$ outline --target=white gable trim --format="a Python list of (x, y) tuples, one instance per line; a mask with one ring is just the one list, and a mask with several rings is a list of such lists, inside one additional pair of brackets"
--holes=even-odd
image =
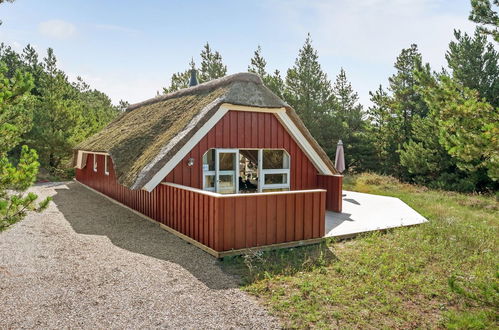
[(178, 152), (151, 178), (151, 180), (144, 185), (143, 189), (151, 192), (174, 168), (194, 147), (215, 125), (229, 110), (229, 109), (222, 104), (212, 117), (208, 120)]
[(329, 168), (322, 159), (317, 153), (316, 151), (298, 128), (287, 114), (286, 112), (275, 113), (282, 124), (295, 139), (301, 148), (313, 163), (316, 168), (324, 175), (334, 175)]
[(322, 174), (329, 175), (334, 175), (310, 144), (287, 114), (285, 108), (264, 108), (247, 106), (235, 105), (227, 103), (223, 103), (215, 113), (171, 159), (146, 183), (142, 189), (151, 192), (188, 154), (195, 146), (222, 118), (229, 110), (242, 111), (274, 113), (282, 124), (298, 143), (301, 148), (311, 160), (315, 166)]

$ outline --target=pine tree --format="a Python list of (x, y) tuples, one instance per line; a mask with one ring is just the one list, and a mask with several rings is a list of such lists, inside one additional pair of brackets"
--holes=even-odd
[(482, 98), (483, 97), (495, 107), (499, 107), (499, 54), (494, 48), (492, 44), (487, 42), (486, 36), (481, 35), (477, 29), (473, 37), (455, 29), (454, 34), (456, 41), (451, 41), (449, 45), (449, 49), (446, 54), (446, 59), (449, 67), (452, 71), (452, 77), (459, 81), (466, 87), (477, 90)]
[[(185, 88), (189, 87), (189, 81), (191, 74), (191, 70), (196, 68), (195, 63), (193, 58), (192, 57), (189, 63), (189, 69), (186, 70), (182, 72), (178, 72), (173, 74), (171, 78), (170, 86), (167, 88), (163, 88), (163, 93), (169, 93)], [(201, 80), (200, 82), (198, 76), (198, 80), (201, 84)]]
[(285, 87), (285, 83), (281, 76), (280, 71), (276, 69), (273, 74), (267, 76), (266, 80), (264, 82), (269, 89), (275, 94), (282, 99), (284, 99)]
[(392, 102), (392, 98), (384, 88), (380, 85), (378, 89), (369, 93), (372, 105), (368, 110), (368, 115), (371, 122), (370, 128), (372, 137), (375, 142), (374, 146), (379, 165), (377, 171), (386, 174), (394, 174), (399, 173), (398, 168), (399, 161), (397, 151), (400, 147), (399, 134), (399, 121), (393, 116)]
[(259, 45), (253, 56), (250, 61), (250, 65), (248, 67), (248, 72), (256, 73), (260, 76), (264, 84), (273, 92), (282, 99), (284, 93), (285, 85), (284, 81), (281, 76), (279, 70), (275, 70), (272, 74), (267, 73), (267, 68), (266, 70), (267, 63), (265, 59), (263, 58), (261, 48)]
[(341, 123), (340, 129), (332, 133), (331, 139), (334, 141), (342, 140), (345, 151), (345, 160), (346, 168), (350, 171), (359, 171), (368, 170), (374, 167), (373, 161), (374, 159), (374, 154), (368, 134), (367, 129), (367, 123), (364, 117), (365, 115), (362, 105), (359, 102), (358, 94), (353, 89), (351, 84), (347, 79), (345, 70), (341, 68), (340, 72), (337, 76), (332, 88), (332, 91), (335, 98), (335, 105), (333, 115), (336, 121)]
[(399, 118), (402, 134), (401, 139), (401, 143), (408, 141), (411, 136), (411, 122), (413, 117), (417, 115), (421, 117), (425, 116), (428, 110), (426, 105), (422, 97), (417, 88), (417, 82), (414, 75), (414, 72), (422, 62), (422, 58), (415, 44), (412, 44), (410, 48), (403, 49), (400, 55), (398, 56), (394, 66), (398, 73), (389, 78), (389, 89), (393, 95), (393, 114)]
[(310, 34), (307, 37), (303, 46), (300, 50), (293, 67), (288, 69), (285, 82), (286, 86), (284, 94), (285, 99), (296, 111), (306, 126), (324, 149), (332, 150), (333, 141), (329, 140), (328, 135), (322, 133), (328, 133), (329, 130), (335, 130), (332, 126), (334, 122), (331, 115), (334, 101), (334, 97), (332, 93), (331, 84), (326, 74), (322, 69), (318, 61), (318, 54), (312, 45), (312, 40)]
[(65, 74), (57, 68), (57, 61), (53, 50), (49, 48), (43, 64), (44, 70), (44, 74), (39, 86), (41, 95), (39, 96), (34, 118), (34, 125), (28, 136), (30, 145), (38, 151), (43, 166), (53, 173), (58, 168), (63, 165), (62, 162), (71, 156), (71, 149), (75, 142), (80, 121), (81, 112), (79, 112), (77, 100), (78, 97), (77, 90), (69, 83)]
[(412, 138), (412, 123), (415, 118), (424, 118), (428, 112), (428, 108), (419, 90), (419, 83), (415, 76), (415, 71), (421, 70), (425, 71), (429, 71), (429, 67), (422, 67), (422, 57), (414, 43), (410, 48), (403, 49), (397, 58), (394, 66), (397, 72), (389, 78), (389, 94), (380, 87), (376, 92), (370, 93), (373, 106), (370, 107), (368, 111), (370, 119), (373, 123), (372, 129), (372, 133), (375, 137), (377, 152), (380, 162), (380, 167), (382, 172), (400, 177), (405, 179), (407, 173), (400, 165), (399, 153), (405, 143), (409, 142)]
[(497, 43), (499, 40), (499, 16), (496, 10), (498, 9), (499, 5), (499, 0), (471, 0), (472, 10), (470, 14), (469, 19), (476, 23), (480, 24), (479, 29), (480, 33), (487, 35), (491, 35)]
[(261, 48), (262, 47), (258, 46), (254, 53), (254, 56), (251, 58), (250, 63), (251, 63), (248, 67), (248, 72), (250, 72), (254, 73), (258, 75), (264, 80), (268, 75), (266, 68), (267, 63), (265, 59), (262, 56), (261, 52)]
[(210, 47), (208, 41), (204, 47), (200, 55), (201, 57), (201, 62), (199, 76), (201, 82), (206, 82), (215, 79), (223, 77), (227, 74), (227, 68), (222, 61), (222, 57), (218, 51), (213, 51)]
[(456, 162), (457, 167), (473, 176), (481, 182), (476, 182), (475, 185), (484, 184), (487, 176), (490, 181), (499, 181), (499, 111), (479, 97), (478, 92), (463, 86), (460, 82), (445, 75), (440, 75), (430, 87), (423, 90), (424, 96), (439, 127), (439, 142)]
[(32, 76), (25, 72), (17, 71), (12, 79), (6, 76), (7, 66), (0, 60), (0, 136), (2, 136), (2, 143), (0, 143), (0, 231), (21, 220), (25, 217), (28, 211), (41, 211), (49, 205), (50, 197), (36, 205), (37, 194), (25, 192), (35, 181), (39, 166), (36, 151), (23, 145), (17, 164), (13, 164), (9, 159), (8, 153), (21, 141), (21, 134), (30, 128), (32, 114), (25, 106), (32, 102), (32, 97), (29, 93), (33, 86)]

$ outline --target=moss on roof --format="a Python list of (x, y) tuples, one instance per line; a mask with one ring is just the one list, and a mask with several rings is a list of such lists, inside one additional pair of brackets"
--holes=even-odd
[(76, 149), (82, 150), (106, 152), (111, 155), (119, 182), (126, 186), (132, 186), (139, 172), (159, 154), (162, 147), (186, 127), (196, 114), (210, 103), (221, 96), (226, 92), (226, 88), (221, 88), (214, 91), (174, 98), (144, 106), (125, 113), (108, 125), (105, 129), (79, 144)]

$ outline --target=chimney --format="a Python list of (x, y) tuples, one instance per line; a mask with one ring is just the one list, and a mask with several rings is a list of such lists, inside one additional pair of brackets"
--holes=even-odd
[(197, 70), (193, 68), (193, 69), (190, 70), (191, 74), (191, 76), (189, 82), (189, 87), (195, 86), (198, 85), (197, 76)]

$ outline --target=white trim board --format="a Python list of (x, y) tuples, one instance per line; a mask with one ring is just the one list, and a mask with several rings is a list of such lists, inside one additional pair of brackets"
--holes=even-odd
[(309, 158), (314, 164), (314, 166), (322, 172), (321, 174), (330, 175), (334, 175), (331, 171), (309, 142), (294, 123), (288, 115), (284, 112), (285, 113), (276, 113), (276, 115), (285, 128), (287, 128), (288, 132), (295, 138), (299, 145), (301, 149)]
[(151, 192), (175, 167), (194, 147), (216, 124), (216, 123), (230, 110), (222, 105), (215, 113), (187, 142), (156, 174), (144, 185), (143, 189), (149, 192)]
[(322, 175), (334, 175), (305, 137), (287, 114), (285, 108), (264, 108), (247, 106), (235, 105), (227, 103), (223, 103), (215, 113), (187, 142), (144, 186), (142, 189), (150, 192), (174, 169), (176, 165), (180, 163), (196, 145), (223, 117), (229, 110), (256, 112), (265, 112), (274, 113), (281, 123), (287, 130), (290, 135), (295, 139), (302, 150), (309, 158)]
[(77, 156), (77, 160), (75, 168), (80, 169), (84, 168), (83, 167), (83, 155), (84, 153), (88, 154), (92, 154), (101, 155), (110, 156), (108, 153), (104, 152), (97, 152), (82, 150), (78, 150)]
[(327, 191), (324, 189), (316, 189), (300, 190), (278, 191), (270, 192), (248, 193), (224, 194), (214, 192), (191, 187), (177, 184), (168, 182), (161, 182), (162, 185), (170, 186), (173, 187), (206, 195), (219, 198), (244, 197), (254, 196), (277, 195), (286, 195), (302, 193), (325, 192)]

